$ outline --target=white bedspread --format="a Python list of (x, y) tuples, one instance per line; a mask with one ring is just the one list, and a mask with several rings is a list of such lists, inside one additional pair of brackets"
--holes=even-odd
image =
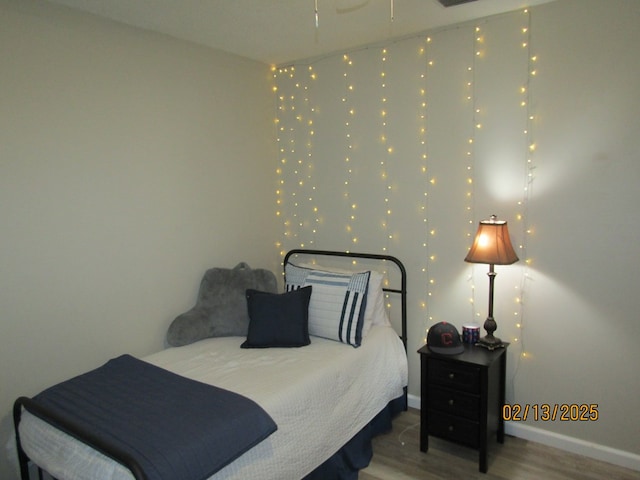
[[(268, 438), (217, 473), (212, 479), (259, 480), (298, 480), (315, 469), (367, 424), (388, 402), (402, 394), (407, 382), (407, 358), (402, 344), (392, 327), (376, 326), (369, 331), (360, 348), (312, 336), (312, 345), (290, 349), (240, 349), (244, 338), (230, 337), (204, 340), (188, 346), (168, 349), (144, 358), (149, 362), (184, 376), (240, 393), (259, 403), (275, 420), (278, 430)], [(23, 448), (30, 458), (60, 480), (130, 480), (132, 476), (124, 467), (24, 411), (20, 427)]]

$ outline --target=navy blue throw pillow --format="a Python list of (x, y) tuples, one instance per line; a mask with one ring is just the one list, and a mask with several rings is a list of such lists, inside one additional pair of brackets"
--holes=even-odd
[(246, 290), (248, 310), (250, 320), (248, 330), (247, 339), (240, 347), (245, 348), (292, 347), (300, 347), (310, 344), (308, 325), (308, 309), (312, 287), (310, 286), (281, 294), (269, 293), (251, 289)]

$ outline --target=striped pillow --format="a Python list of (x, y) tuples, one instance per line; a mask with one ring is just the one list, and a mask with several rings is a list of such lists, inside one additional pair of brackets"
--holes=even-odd
[(285, 268), (286, 278), (286, 290), (290, 291), (309, 285), (313, 286), (309, 307), (309, 334), (342, 342), (356, 347), (360, 346), (362, 339), (362, 330), (367, 300), (367, 289), (370, 276), (370, 271), (350, 274), (335, 273), (298, 267), (292, 264), (287, 264)]

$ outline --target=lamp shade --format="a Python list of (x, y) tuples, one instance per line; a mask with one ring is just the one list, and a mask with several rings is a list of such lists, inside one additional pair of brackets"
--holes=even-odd
[(487, 264), (504, 265), (513, 264), (519, 260), (512, 246), (506, 221), (499, 221), (494, 214), (489, 220), (480, 221), (473, 244), (465, 259), (466, 262)]

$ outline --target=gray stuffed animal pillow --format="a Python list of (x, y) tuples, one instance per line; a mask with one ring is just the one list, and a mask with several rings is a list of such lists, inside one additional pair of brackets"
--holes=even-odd
[(273, 293), (277, 293), (277, 283), (275, 275), (270, 270), (260, 269), (251, 269), (246, 263), (242, 262), (232, 269), (218, 268), (209, 269), (202, 279), (196, 305), (191, 309), (175, 318), (167, 332), (167, 343), (171, 346), (180, 346), (189, 344), (205, 338), (228, 336), (246, 336), (248, 331), (249, 319), (246, 296), (246, 289), (253, 289)]

